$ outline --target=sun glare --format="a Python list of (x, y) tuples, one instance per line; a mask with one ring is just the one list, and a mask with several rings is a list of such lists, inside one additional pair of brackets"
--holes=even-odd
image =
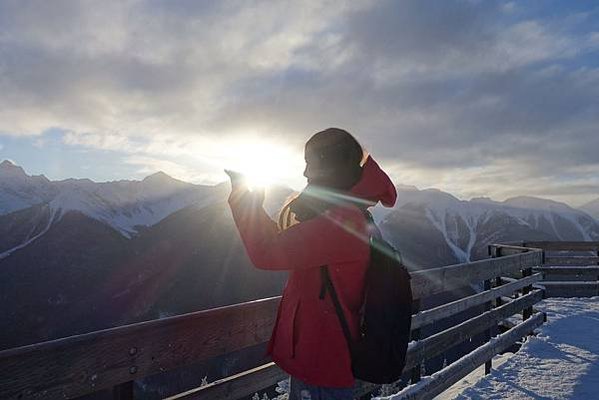
[(278, 144), (260, 140), (245, 140), (234, 144), (227, 150), (227, 168), (234, 170), (243, 174), (246, 178), (246, 182), (250, 188), (266, 187), (273, 184), (282, 184), (289, 185), (290, 182), (302, 177), (303, 167), (303, 160), (302, 156), (292, 149)]

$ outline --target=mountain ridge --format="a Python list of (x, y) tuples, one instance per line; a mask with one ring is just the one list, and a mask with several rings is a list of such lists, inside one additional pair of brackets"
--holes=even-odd
[(44, 176), (32, 176), (27, 174), (24, 169), (8, 160), (4, 160), (0, 165), (0, 216), (46, 203), (59, 217), (69, 211), (79, 211), (91, 217), (108, 224), (125, 236), (130, 237), (138, 232), (138, 227), (152, 225), (174, 212), (196, 202), (209, 201), (209, 193), (213, 187), (218, 192), (217, 186), (197, 185), (178, 180), (161, 171), (154, 173), (141, 180), (122, 180), (107, 182), (95, 182), (87, 178), (50, 181)]
[[(421, 189), (416, 186), (399, 183), (395, 185), (398, 192), (405, 193), (413, 192), (420, 193), (441, 193), (458, 201), (483, 203), (510, 204), (516, 206), (525, 202), (534, 202), (547, 205), (552, 204), (556, 206), (565, 206), (571, 209), (580, 210), (588, 213), (596, 218), (599, 218), (599, 198), (591, 201), (579, 207), (575, 207), (566, 203), (540, 197), (524, 195), (514, 196), (501, 201), (495, 200), (486, 196), (480, 196), (469, 199), (461, 199), (451, 193), (433, 187)], [(52, 184), (57, 184), (86, 183), (98, 185), (122, 184), (150, 182), (155, 183), (162, 183), (186, 185), (200, 187), (218, 187), (227, 183), (227, 181), (220, 182), (212, 185), (206, 185), (190, 183), (173, 177), (161, 170), (159, 170), (139, 180), (131, 179), (124, 179), (109, 181), (97, 181), (87, 178), (68, 178), (60, 180), (50, 180), (44, 175), (28, 175), (24, 169), (10, 160), (6, 159), (0, 162), (0, 184), (3, 177), (2, 170), (13, 169), (20, 171), (20, 175), (29, 178), (40, 178)], [(598, 209), (592, 213), (587, 211), (591, 205)], [(0, 208), (0, 214), (6, 214)], [(594, 216), (593, 213), (598, 215)]]
[[(42, 205), (48, 205), (46, 220), (52, 223), (70, 211), (77, 211), (108, 225), (128, 239), (132, 238), (145, 228), (155, 225), (168, 216), (191, 205), (206, 206), (225, 199), (230, 189), (226, 181), (214, 185), (199, 185), (178, 180), (161, 171), (149, 175), (141, 180), (122, 180), (106, 182), (95, 182), (87, 178), (50, 181), (43, 176), (29, 176), (21, 167), (5, 159), (0, 165), (0, 216)], [(421, 219), (412, 222), (421, 229), (434, 230), (438, 232), (455, 257), (456, 262), (468, 261), (478, 256), (476, 249), (479, 238), (490, 236), (478, 231), (497, 229), (503, 224), (542, 231), (559, 239), (565, 236), (587, 241), (599, 237), (599, 227), (596, 219), (587, 212), (553, 200), (530, 196), (515, 196), (499, 202), (486, 196), (463, 200), (451, 194), (436, 188), (419, 189), (415, 186), (397, 184), (398, 200), (393, 208), (385, 208), (379, 205), (371, 209), (376, 221), (382, 223), (393, 214), (415, 213)], [(274, 186), (268, 190), (273, 193), (265, 205), (269, 214), (275, 216), (285, 200), (293, 191), (285, 186)], [(39, 209), (31, 212), (31, 232), (39, 232)], [(25, 235), (15, 248), (34, 240), (31, 235)], [(0, 252), (5, 256), (15, 249), (4, 248), (0, 245)], [(497, 221), (495, 228), (487, 226), (490, 221)], [(431, 227), (423, 228), (422, 223), (429, 223)], [(4, 175), (19, 178), (2, 179)]]
[(590, 215), (597, 219), (599, 219), (599, 198), (598, 198), (582, 205), (580, 208), (586, 212)]

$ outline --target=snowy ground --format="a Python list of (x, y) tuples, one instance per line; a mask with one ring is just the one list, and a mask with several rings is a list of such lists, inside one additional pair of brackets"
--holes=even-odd
[(530, 338), (516, 354), (501, 359), (502, 364), (494, 363), (495, 368), (489, 376), (484, 378), (481, 367), (441, 395), (437, 396), (437, 400), (494, 399), (573, 399), (582, 400), (599, 399), (599, 297), (591, 298), (547, 299), (535, 307), (547, 313), (548, 322), (538, 329), (538, 336)]

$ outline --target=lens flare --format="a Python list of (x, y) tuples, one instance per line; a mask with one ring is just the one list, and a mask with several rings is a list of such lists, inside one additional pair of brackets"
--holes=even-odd
[(227, 168), (238, 172), (244, 175), (246, 183), (250, 189), (255, 188), (267, 187), (276, 184), (288, 184), (289, 180), (299, 176), (301, 177), (304, 166), (301, 154), (288, 147), (271, 142), (261, 140), (242, 140), (228, 146), (227, 149), (227, 160), (224, 162)]

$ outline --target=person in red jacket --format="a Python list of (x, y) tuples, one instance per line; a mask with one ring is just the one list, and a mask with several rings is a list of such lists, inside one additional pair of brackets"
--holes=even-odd
[(330, 295), (321, 298), (322, 283), (320, 266), (327, 265), (353, 338), (358, 338), (360, 311), (364, 295), (364, 281), (370, 255), (368, 238), (370, 231), (363, 211), (379, 202), (391, 208), (397, 199), (395, 187), (387, 175), (351, 134), (339, 128), (329, 128), (312, 136), (305, 145), (305, 153), (307, 186), (300, 194), (288, 202), (280, 212), (278, 224), (270, 218), (263, 208), (264, 191), (251, 191), (237, 180), (232, 179), (232, 190), (228, 200), (233, 217), (250, 259), (257, 268), (271, 270), (289, 270), (289, 275), (282, 297), (267, 352), (275, 363), (291, 376), (290, 399), (352, 399), (355, 380), (352, 373), (350, 353)]

